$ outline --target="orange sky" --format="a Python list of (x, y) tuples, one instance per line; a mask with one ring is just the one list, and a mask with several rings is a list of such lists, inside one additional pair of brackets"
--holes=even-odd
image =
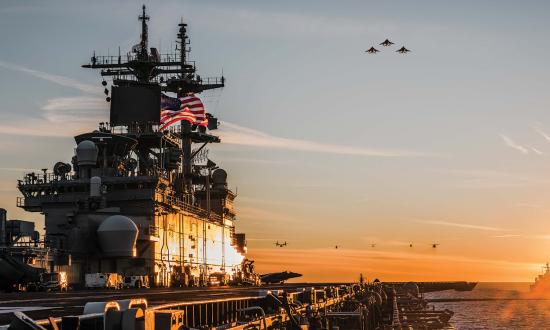
[(262, 273), (274, 272), (289, 270), (305, 275), (292, 281), (296, 282), (305, 281), (310, 282), (353, 281), (358, 279), (360, 273), (370, 280), (377, 278), (387, 281), (430, 281), (434, 280), (447, 281), (493, 281), (497, 280), (506, 282), (529, 281), (540, 271), (539, 265), (516, 262), (510, 262), (452, 256), (440, 254), (436, 251), (414, 252), (388, 252), (372, 250), (322, 249), (298, 249), (275, 248), (250, 250), (249, 256), (256, 260), (257, 270)]

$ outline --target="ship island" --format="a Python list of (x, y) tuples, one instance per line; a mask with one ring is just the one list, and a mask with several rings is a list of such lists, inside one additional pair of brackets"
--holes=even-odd
[(99, 330), (142, 329), (451, 329), (452, 310), (434, 310), (423, 297), (424, 292), (444, 290), (472, 290), (476, 283), (460, 282), (398, 282), (366, 281), (361, 274), (356, 283), (284, 283), (287, 279), (302, 276), (289, 271), (267, 274), (257, 274), (253, 260), (247, 258), (246, 234), (237, 231), (236, 194), (228, 186), (228, 173), (208, 156), (208, 147), (222, 141), (214, 132), (222, 124), (214, 114), (208, 112), (199, 96), (203, 91), (225, 87), (226, 77), (201, 77), (197, 72), (197, 64), (190, 60), (188, 25), (183, 22), (177, 25), (176, 48), (166, 55), (148, 45), (148, 16), (144, 5), (140, 13), (141, 35), (137, 44), (124, 54), (105, 56), (93, 55), (83, 69), (98, 69), (103, 79), (101, 86), (110, 109), (109, 119), (90, 132), (75, 136), (75, 151), (71, 160), (62, 160), (39, 172), (28, 173), (16, 183), (21, 194), (16, 201), (16, 206), (28, 212), (38, 212), (44, 216), (44, 233), (39, 232), (32, 221), (9, 219), (6, 209), (0, 209), (0, 292), (0, 329)]

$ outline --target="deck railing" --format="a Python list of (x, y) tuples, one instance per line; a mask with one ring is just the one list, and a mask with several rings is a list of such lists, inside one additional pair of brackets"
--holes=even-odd
[(197, 215), (201, 217), (208, 218), (213, 221), (218, 222), (222, 222), (223, 218), (217, 214), (210, 212), (210, 213), (206, 210), (201, 208), (185, 202), (181, 199), (174, 196), (166, 195), (161, 195), (161, 200), (157, 201), (169, 205), (174, 205), (184, 210)]

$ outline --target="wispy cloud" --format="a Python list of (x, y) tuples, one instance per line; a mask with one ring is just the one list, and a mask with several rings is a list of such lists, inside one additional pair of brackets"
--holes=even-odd
[(53, 126), (54, 124), (50, 122), (41, 120), (27, 120), (20, 122), (13, 122), (9, 125), (0, 125), (0, 134), (24, 136), (51, 137), (71, 137), (77, 132), (86, 131), (85, 125), (73, 123), (66, 123), (63, 125), (59, 125)]
[(484, 226), (469, 224), (443, 221), (421, 220), (415, 220), (415, 222), (419, 223), (436, 225), (445, 226), (456, 227), (461, 228), (472, 229), (488, 231), (508, 231), (508, 229), (499, 228), (499, 227)]
[[(91, 122), (95, 123), (105, 118), (108, 107), (101, 94), (99, 86), (84, 83), (75, 79), (63, 76), (36, 70), (16, 64), (3, 61), (0, 61), (0, 67), (29, 75), (58, 85), (75, 89), (85, 93), (85, 95), (72, 97), (60, 97), (49, 99), (41, 109), (45, 112), (42, 115), (45, 120), (29, 119), (18, 122), (13, 122), (8, 125), (0, 125), (0, 134), (57, 137), (71, 136), (78, 131), (82, 131)], [(63, 125), (59, 125), (52, 129), (52, 125), (63, 123)]]
[(549, 135), (545, 132), (539, 127), (538, 126), (534, 126), (535, 131), (539, 134), (548, 142), (550, 142), (550, 135)]
[(504, 235), (500, 235), (490, 236), (493, 238), (514, 238), (522, 236), (518, 234), (502, 234)]
[(528, 154), (529, 152), (529, 150), (525, 147), (515, 142), (510, 138), (507, 136), (503, 134), (499, 134), (499, 135), (502, 139), (505, 145), (520, 152), (524, 154)]
[(421, 152), (409, 150), (373, 148), (367, 148), (323, 143), (305, 140), (279, 137), (272, 135), (254, 129), (243, 127), (232, 123), (224, 122), (219, 131), (224, 143), (257, 147), (304, 151), (339, 154), (366, 156), (389, 157), (412, 157), (429, 156), (429, 154)]
[(539, 155), (543, 155), (543, 152), (538, 149), (534, 147), (530, 147), (532, 146), (528, 147), (536, 154)]
[(61, 122), (65, 123), (70, 122), (77, 122), (81, 123), (86, 122), (91, 122), (96, 123), (105, 119), (108, 114), (108, 105), (102, 98), (91, 96), (78, 96), (76, 97), (61, 97), (48, 100), (44, 107), (41, 108), (44, 110), (44, 117), (51, 122)]
[(63, 97), (55, 98), (47, 100), (46, 105), (42, 108), (45, 110), (73, 110), (88, 109), (103, 110), (108, 108), (105, 101), (101, 98), (90, 96), (79, 96), (75, 97)]
[(28, 74), (35, 77), (60, 85), (66, 87), (74, 88), (86, 93), (95, 94), (100, 94), (101, 92), (100, 88), (95, 85), (84, 83), (75, 79), (63, 76), (52, 74), (45, 72), (36, 70), (15, 64), (3, 61), (0, 61), (0, 67)]

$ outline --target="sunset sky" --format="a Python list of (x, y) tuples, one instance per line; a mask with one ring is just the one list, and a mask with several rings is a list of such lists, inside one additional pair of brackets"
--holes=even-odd
[[(238, 230), (247, 233), (249, 251), (260, 272), (290, 270), (303, 273), (306, 281), (354, 280), (361, 271), (367, 277), (388, 280), (443, 280), (530, 281), (540, 272), (540, 265), (550, 259), (550, 75), (548, 32), (550, 28), (550, 1), (184, 1), (146, 1), (150, 16), (150, 45), (165, 52), (172, 49), (181, 17), (189, 24), (192, 54), (202, 77), (224, 74), (228, 84), (223, 90), (203, 93), (207, 108), (223, 121), (218, 133), (224, 143), (210, 147), (210, 157), (229, 172), (230, 188), (237, 190)], [(4, 1), (0, 3), (0, 206), (7, 209), (9, 218), (41, 220), (41, 214), (26, 213), (16, 207), (16, 182), (27, 170), (51, 168), (56, 161), (70, 161), (74, 146), (73, 135), (97, 128), (99, 122), (109, 120), (99, 73), (80, 68), (95, 52), (116, 55), (120, 45), (123, 55), (138, 41), (140, 28), (137, 18), (142, 1)], [(402, 44), (413, 51), (405, 56), (394, 52)], [(397, 43), (389, 49), (377, 45), (387, 38)], [(382, 51), (374, 56), (363, 52), (373, 46)], [(286, 248), (274, 248), (276, 240), (289, 242)]]

